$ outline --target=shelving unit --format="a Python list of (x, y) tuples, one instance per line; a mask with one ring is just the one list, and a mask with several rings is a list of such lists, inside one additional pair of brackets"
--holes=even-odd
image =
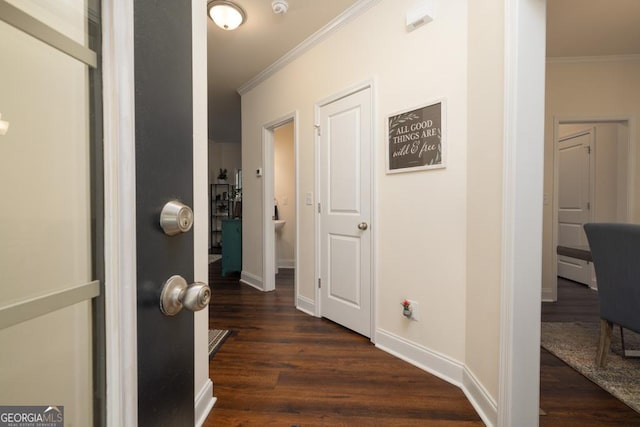
[(210, 253), (221, 253), (222, 245), (222, 219), (230, 217), (230, 213), (233, 209), (231, 195), (234, 186), (226, 183), (222, 184), (210, 184), (210, 226), (211, 234)]

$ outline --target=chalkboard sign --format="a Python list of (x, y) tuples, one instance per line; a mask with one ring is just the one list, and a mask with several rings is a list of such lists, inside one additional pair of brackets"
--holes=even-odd
[(407, 172), (411, 171), (432, 169), (445, 167), (444, 158), (444, 137), (443, 120), (444, 100), (415, 109), (394, 114), (388, 117), (388, 152), (387, 173)]

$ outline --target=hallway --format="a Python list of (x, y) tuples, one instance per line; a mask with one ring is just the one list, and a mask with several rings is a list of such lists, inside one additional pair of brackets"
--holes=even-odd
[(275, 292), (263, 293), (238, 282), (238, 275), (220, 278), (220, 262), (209, 265), (213, 294), (210, 309), (210, 327), (234, 331), (210, 362), (210, 374), (214, 384), (214, 396), (218, 399), (204, 426), (319, 426), (358, 425), (367, 426), (484, 425), (460, 389), (374, 347), (369, 340), (325, 319), (314, 318), (295, 309), (293, 302), (293, 270), (280, 269)]

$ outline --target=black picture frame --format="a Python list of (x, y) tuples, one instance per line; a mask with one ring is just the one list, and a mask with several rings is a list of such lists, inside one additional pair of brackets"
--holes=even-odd
[(394, 113), (388, 116), (386, 125), (387, 133), (387, 174), (446, 168), (446, 102), (443, 98), (416, 108), (412, 108)]

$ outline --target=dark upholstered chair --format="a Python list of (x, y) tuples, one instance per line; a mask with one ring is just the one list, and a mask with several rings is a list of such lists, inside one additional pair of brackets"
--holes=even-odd
[(600, 315), (601, 319), (599, 348), (597, 352), (596, 363), (602, 367), (606, 366), (606, 359), (610, 350), (611, 336), (613, 324), (640, 333), (640, 225), (634, 224), (610, 223), (591, 223), (584, 225), (593, 259), (596, 275), (600, 304)]

